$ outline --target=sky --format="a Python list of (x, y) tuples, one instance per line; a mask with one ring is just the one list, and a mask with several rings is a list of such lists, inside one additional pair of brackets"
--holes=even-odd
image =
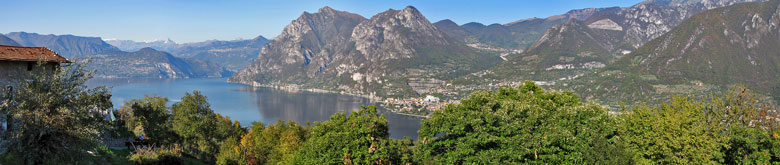
[(554, 15), (561, 14), (573, 9), (609, 7), (627, 7), (640, 2), (641, 0), (469, 0), (387, 0), (383, 1), (367, 0), (251, 0), (240, 1), (231, 0), (77, 0), (2, 0), (3, 10), (0, 10), (0, 34), (21, 31), (57, 35), (70, 34), (80, 36), (101, 37), (105, 39), (116, 39), (142, 41), (148, 41), (162, 39), (171, 39), (179, 43), (204, 41), (214, 39), (225, 40), (250, 39), (261, 35), (270, 39), (279, 34), (285, 26), (305, 12), (315, 12), (324, 5), (338, 10), (352, 12), (368, 18), (389, 9), (402, 9), (408, 6), (414, 6), (431, 22), (448, 19), (460, 24), (475, 22), (486, 24), (498, 23), (503, 24), (518, 20), (535, 17), (543, 18)]

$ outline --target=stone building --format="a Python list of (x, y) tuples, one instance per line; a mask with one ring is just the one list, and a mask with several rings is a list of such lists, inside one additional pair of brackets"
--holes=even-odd
[[(0, 105), (8, 103), (4, 97), (9, 88), (17, 85), (19, 80), (24, 80), (25, 76), (28, 76), (30, 72), (35, 72), (42, 71), (50, 73), (58, 68), (61, 63), (70, 63), (67, 59), (44, 47), (21, 47), (0, 45), (0, 87), (0, 91), (4, 92), (0, 94)], [(1, 124), (2, 130), (6, 130), (8, 123), (12, 123), (12, 119), (5, 115), (0, 114), (0, 117), (7, 119)], [(1, 105), (0, 108), (4, 108)]]
[(48, 71), (52, 71), (59, 67), (61, 63), (70, 63), (67, 59), (57, 54), (53, 51), (44, 47), (21, 47), (0, 45), (0, 87), (5, 88), (10, 85), (12, 86), (18, 82), (14, 82), (26, 75), (30, 72), (43, 70)]

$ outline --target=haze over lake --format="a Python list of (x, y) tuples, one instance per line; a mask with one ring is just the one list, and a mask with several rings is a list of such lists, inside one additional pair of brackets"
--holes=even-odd
[[(224, 78), (208, 78), (204, 79), (93, 79), (88, 82), (89, 87), (102, 86), (111, 87), (113, 107), (119, 109), (128, 100), (141, 98), (145, 95), (155, 95), (169, 97), (169, 106), (173, 103), (178, 102), (185, 92), (199, 91), (206, 96), (214, 112), (228, 116), (233, 120), (238, 120), (243, 126), (247, 126), (256, 121), (266, 124), (275, 123), (279, 120), (292, 120), (302, 124), (306, 121), (314, 122), (328, 120), (330, 116), (336, 113), (343, 113), (347, 114), (352, 111), (358, 111), (362, 105), (372, 105), (369, 99), (347, 95), (307, 92), (291, 92), (262, 87), (255, 87), (239, 84), (227, 83)], [(388, 121), (390, 136), (397, 139), (407, 136), (416, 139), (421, 118), (395, 114), (378, 107)]]

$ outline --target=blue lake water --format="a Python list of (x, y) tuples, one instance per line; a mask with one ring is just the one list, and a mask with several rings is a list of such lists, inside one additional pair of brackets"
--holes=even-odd
[[(90, 87), (101, 86), (108, 86), (112, 93), (112, 100), (115, 108), (120, 108), (126, 100), (141, 98), (145, 95), (154, 95), (167, 97), (171, 104), (179, 101), (186, 92), (199, 91), (206, 96), (214, 112), (228, 116), (232, 119), (241, 122), (242, 126), (247, 126), (256, 121), (266, 124), (275, 123), (279, 120), (292, 120), (302, 124), (306, 121), (314, 122), (328, 120), (330, 116), (336, 113), (347, 113), (359, 110), (360, 106), (374, 104), (368, 99), (354, 96), (326, 93), (302, 92), (291, 92), (262, 87), (255, 87), (239, 84), (227, 83), (225, 78), (208, 78), (206, 79), (92, 79), (87, 83)], [(390, 136), (397, 139), (407, 136), (413, 138), (417, 138), (417, 131), (420, 127), (421, 118), (390, 113), (383, 109), (378, 107), (388, 121)]]

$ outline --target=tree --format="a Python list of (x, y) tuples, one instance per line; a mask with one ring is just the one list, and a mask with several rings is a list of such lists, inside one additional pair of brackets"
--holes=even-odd
[(770, 104), (768, 104), (746, 88), (742, 86), (736, 86), (729, 93), (721, 97), (714, 96), (710, 96), (711, 103), (706, 108), (708, 116), (708, 120), (712, 121), (711, 124), (718, 126), (718, 132), (724, 135), (723, 138), (725, 143), (721, 150), (724, 155), (724, 164), (763, 164), (780, 163), (780, 139), (774, 138), (772, 133), (776, 134), (777, 123), (768, 112), (773, 109)]
[(218, 151), (219, 142), (225, 139), (217, 139), (217, 127), (218, 125), (216, 115), (211, 109), (206, 97), (202, 95), (199, 91), (195, 91), (191, 94), (187, 93), (181, 98), (181, 102), (173, 103), (172, 110), (173, 120), (172, 122), (173, 130), (180, 136), (182, 145), (185, 152), (194, 156), (201, 160), (214, 162), (214, 156)]
[(361, 110), (357, 112), (352, 112), (349, 116), (339, 113), (332, 116), (329, 121), (320, 122), (316, 123), (312, 129), (310, 137), (296, 153), (291, 164), (398, 164), (410, 161), (408, 160), (403, 160), (406, 151), (409, 143), (398, 142), (388, 138), (387, 120), (379, 114), (374, 105), (366, 107), (361, 107)]
[(289, 164), (293, 156), (306, 140), (309, 135), (310, 127), (303, 127), (292, 121), (285, 122), (280, 120), (276, 124), (272, 124), (265, 128), (262, 123), (257, 122), (253, 124), (250, 130), (241, 140), (241, 145), (245, 151), (247, 160), (246, 161), (250, 164), (254, 164), (258, 163), (265, 164)]
[(176, 140), (176, 135), (173, 131), (171, 123), (171, 115), (166, 106), (168, 99), (164, 97), (154, 96), (146, 96), (142, 99), (133, 99), (125, 103), (123, 107), (119, 111), (119, 116), (125, 123), (125, 127), (130, 130), (134, 130), (137, 128), (143, 128), (143, 134), (145, 134), (145, 138), (151, 139), (151, 140), (165, 144), (173, 144)]
[(248, 164), (248, 163), (244, 154), (243, 149), (237, 139), (231, 138), (227, 138), (220, 146), (219, 152), (216, 158), (216, 164), (224, 165), (227, 164), (231, 165), (244, 164)]
[(19, 89), (13, 91), (13, 97), (5, 96), (13, 99), (4, 113), (12, 116), (14, 120), (13, 131), (11, 131), (7, 142), (8, 154), (13, 154), (22, 159), (27, 164), (36, 164), (62, 162), (73, 162), (77, 164), (86, 160), (87, 150), (95, 148), (100, 142), (101, 130), (107, 126), (104, 113), (112, 107), (109, 91), (104, 87), (88, 88), (84, 83), (91, 78), (92, 72), (86, 71), (83, 64), (66, 64), (62, 67), (51, 71), (32, 72), (28, 79), (19, 81)]
[(637, 162), (665, 164), (713, 164), (717, 163), (732, 164), (771, 164), (780, 162), (780, 142), (778, 138), (773, 138), (777, 122), (768, 113), (772, 108), (759, 99), (744, 87), (737, 87), (722, 97), (712, 95), (708, 98), (701, 101), (696, 101), (685, 97), (673, 96), (670, 102), (652, 108), (644, 105), (636, 106), (631, 112), (621, 117), (625, 120), (619, 125), (620, 133), (629, 148), (637, 153), (634, 158)]
[(703, 103), (694, 101), (684, 97), (673, 97), (671, 102), (652, 108), (645, 106), (636, 106), (629, 114), (623, 115), (625, 121), (620, 125), (621, 135), (626, 141), (630, 149), (636, 153), (634, 160), (643, 163), (678, 164), (715, 164), (723, 157), (722, 153), (718, 151), (721, 146), (721, 142), (723, 139), (716, 135), (716, 128), (706, 120)]
[[(546, 91), (532, 82), (527, 82), (519, 88), (502, 88), (495, 92), (487, 91), (474, 92), (459, 104), (451, 104), (433, 114), (431, 118), (423, 121), (415, 150), (415, 159), (422, 164), (438, 163), (453, 164), (509, 164), (521, 162), (526, 163), (582, 164), (588, 161), (598, 164), (627, 157), (618, 145), (619, 139), (615, 138), (615, 119), (607, 113), (605, 109), (595, 103), (582, 103), (576, 95), (571, 92)], [(612, 153), (616, 155), (604, 156), (604, 160), (586, 160), (586, 156), (596, 154)]]

